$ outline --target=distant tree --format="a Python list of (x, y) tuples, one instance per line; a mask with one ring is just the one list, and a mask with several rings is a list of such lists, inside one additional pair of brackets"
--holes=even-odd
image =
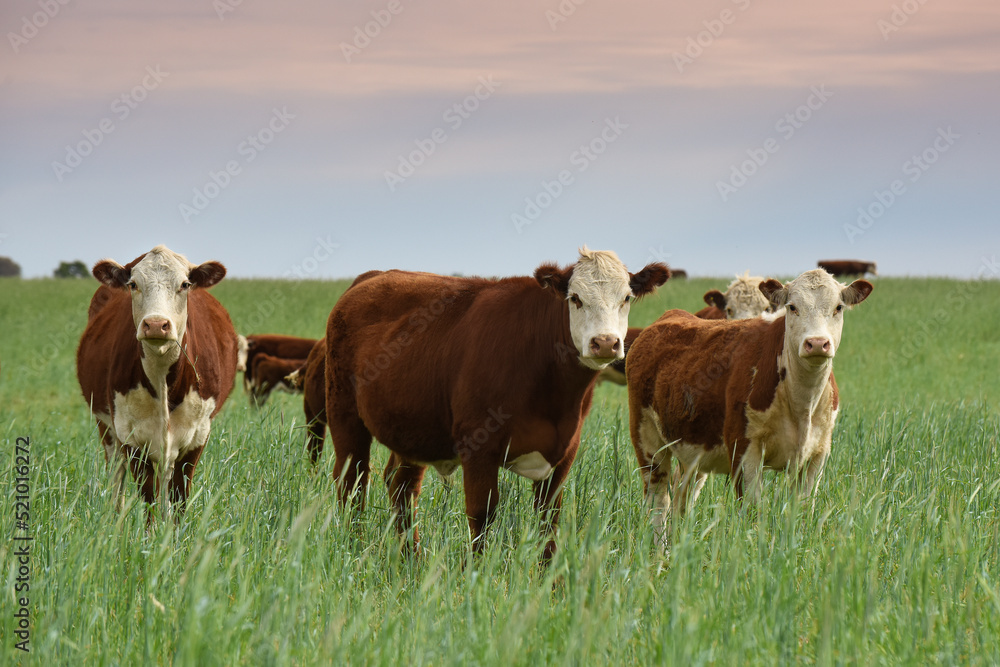
[(59, 268), (55, 269), (53, 274), (55, 278), (87, 278), (90, 274), (86, 265), (81, 261), (77, 260), (72, 262), (60, 262)]
[(21, 266), (8, 257), (4, 257), (0, 256), (0, 277), (21, 277)]

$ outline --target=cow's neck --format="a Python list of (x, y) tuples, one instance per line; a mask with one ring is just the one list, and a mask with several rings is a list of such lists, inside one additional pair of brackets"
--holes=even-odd
[(141, 342), (141, 359), (143, 370), (157, 397), (166, 408), (168, 397), (168, 377), (171, 370), (181, 357), (181, 346), (174, 342), (156, 348)]
[(820, 407), (830, 386), (830, 377), (833, 367), (832, 358), (817, 367), (803, 361), (795, 354), (791, 353), (786, 345), (781, 356), (780, 368), (785, 370), (787, 387), (786, 396), (793, 413), (798, 418), (810, 419)]

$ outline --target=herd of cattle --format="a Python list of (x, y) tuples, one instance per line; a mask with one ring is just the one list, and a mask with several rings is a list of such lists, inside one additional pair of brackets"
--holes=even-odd
[(672, 274), (664, 263), (652, 263), (631, 274), (613, 252), (581, 249), (578, 262), (566, 268), (543, 263), (531, 277), (485, 279), (391, 270), (360, 275), (332, 307), (323, 340), (274, 335), (238, 336), (224, 307), (205, 290), (223, 279), (227, 270), (214, 260), (197, 266), (162, 245), (123, 266), (108, 259), (96, 264), (92, 273), (101, 283), (92, 299), (77, 355), (78, 377), (84, 397), (96, 416), (119, 507), (123, 504), (126, 465), (130, 468), (152, 516), (154, 502), (183, 511), (214, 418), (227, 398), (240, 368), (252, 403), (259, 406), (277, 388), (302, 393), (311, 461), (319, 461), (328, 428), (335, 453), (334, 476), (340, 502), (364, 508), (373, 438), (392, 452), (384, 473), (399, 533), (420, 548), (413, 515), (428, 465), (446, 477), (461, 467), (473, 548), (476, 552), (499, 503), (498, 472), (504, 468), (531, 480), (547, 543), (543, 560), (552, 556), (563, 485), (576, 455), (596, 382), (606, 380), (627, 385), (631, 435), (658, 539), (665, 543), (669, 514), (680, 515), (696, 499), (709, 473), (729, 474), (737, 496), (759, 497), (761, 469), (784, 470), (796, 476), (803, 496), (812, 493), (828, 455), (839, 399), (831, 364), (841, 340), (844, 310), (863, 301), (874, 288), (861, 277), (845, 287), (833, 275), (875, 273), (874, 263), (826, 262), (784, 285), (776, 280), (739, 276), (724, 293), (713, 289), (704, 295), (707, 307), (695, 314), (670, 309), (646, 329), (628, 328), (630, 301), (657, 290)]

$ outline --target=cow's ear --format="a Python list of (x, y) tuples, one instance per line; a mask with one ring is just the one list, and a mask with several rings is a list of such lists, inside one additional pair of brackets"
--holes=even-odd
[(221, 281), (226, 276), (226, 269), (221, 263), (214, 261), (208, 261), (196, 267), (190, 271), (188, 278), (195, 286), (203, 288), (211, 287)]
[(670, 270), (666, 264), (658, 262), (647, 264), (641, 271), (630, 275), (630, 288), (634, 296), (638, 298), (653, 292), (660, 286), (664, 284), (670, 277)]
[(705, 293), (703, 297), (705, 303), (710, 306), (713, 306), (721, 310), (725, 311), (726, 307), (726, 300), (724, 294), (719, 291), (716, 288), (715, 290), (711, 290)]
[(551, 287), (564, 297), (568, 295), (568, 287), (572, 271), (572, 266), (562, 270), (556, 264), (543, 264), (536, 269), (534, 276), (537, 282), (544, 288)]
[(123, 267), (112, 260), (103, 260), (94, 265), (92, 270), (92, 274), (98, 281), (107, 286), (113, 288), (124, 288), (131, 279), (131, 271)]
[(853, 282), (842, 290), (842, 298), (847, 305), (852, 306), (864, 301), (870, 294), (873, 290), (873, 286), (870, 282), (860, 279)]
[(787, 290), (780, 281), (771, 278), (760, 283), (759, 288), (766, 298), (767, 297), (771, 305), (776, 309), (780, 308), (786, 304), (788, 296)]

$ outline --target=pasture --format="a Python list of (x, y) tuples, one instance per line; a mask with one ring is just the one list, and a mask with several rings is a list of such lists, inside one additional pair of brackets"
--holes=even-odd
[[(449, 485), (429, 472), (417, 513), (425, 555), (419, 560), (400, 554), (380, 473), (374, 476), (367, 511), (358, 518), (338, 508), (332, 486), (330, 441), (314, 474), (305, 453), (301, 397), (275, 394), (262, 411), (253, 410), (238, 386), (218, 418), (196, 476), (188, 513), (177, 526), (162, 521), (146, 532), (144, 508), (135, 503), (123, 515), (116, 514), (97, 430), (75, 379), (74, 357), (96, 281), (0, 281), (0, 522), (6, 534), (0, 539), (0, 651), (4, 664), (161, 664), (194, 665), (375, 664), (652, 664), (899, 663), (996, 664), (1000, 659), (1000, 342), (996, 331), (1000, 281), (881, 278), (870, 298), (846, 316), (843, 341), (834, 365), (843, 403), (830, 458), (814, 499), (800, 504), (781, 475), (766, 474), (761, 506), (740, 508), (726, 479), (710, 479), (698, 503), (674, 531), (668, 560), (656, 554), (629, 435), (624, 387), (600, 386), (565, 493), (557, 556), (546, 571), (537, 566), (539, 542), (528, 480), (501, 474), (502, 502), (483, 558), (471, 561), (459, 471)], [(349, 282), (226, 280), (212, 290), (231, 314), (238, 331), (321, 337), (332, 304)], [(15, 650), (18, 564), (15, 555), (15, 440), (30, 437), (30, 654)], [(726, 278), (669, 281), (658, 293), (632, 306), (631, 325), (646, 325), (668, 307), (699, 310), (705, 290), (725, 287)], [(387, 450), (375, 447), (372, 468), (381, 473)]]

